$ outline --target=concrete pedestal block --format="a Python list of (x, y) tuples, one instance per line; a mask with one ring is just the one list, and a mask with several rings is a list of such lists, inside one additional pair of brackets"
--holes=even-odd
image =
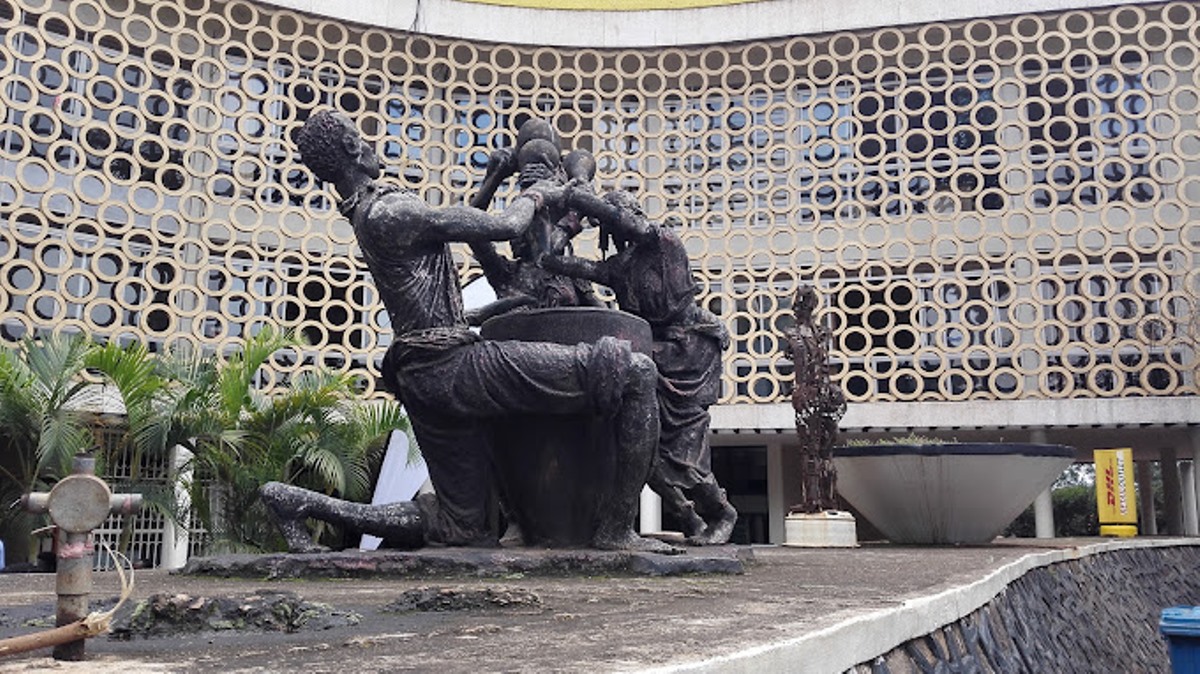
[(851, 513), (844, 511), (825, 511), (818, 513), (790, 513), (785, 519), (785, 546), (792, 547), (831, 548), (844, 548), (857, 547), (856, 528), (855, 519)]

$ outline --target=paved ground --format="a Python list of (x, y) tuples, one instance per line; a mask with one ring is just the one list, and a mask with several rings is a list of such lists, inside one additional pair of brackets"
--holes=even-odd
[[(490, 671), (593, 671), (632, 670), (711, 657), (805, 634), (862, 614), (969, 582), (1046, 544), (1025, 539), (965, 548), (911, 548), (883, 544), (839, 551), (754, 548), (755, 559), (744, 576), (531, 578), (517, 577), (483, 580), (463, 577), (411, 580), (244, 581), (172, 576), (158, 571), (138, 571), (134, 601), (160, 591), (210, 597), (242, 597), (264, 588), (292, 590), (306, 599), (361, 614), (359, 626), (293, 633), (223, 632), (117, 641), (104, 636), (88, 641), (88, 663), (58, 664), (43, 654), (0, 660), (0, 671), (29, 672), (283, 671), (294, 667), (306, 672), (436, 671), (440, 673)], [(508, 589), (532, 592), (540, 598), (540, 606), (441, 612), (384, 613), (380, 608), (406, 590), (423, 587)], [(26, 622), (53, 615), (53, 575), (0, 574), (0, 638), (37, 631)], [(114, 574), (98, 575), (96, 597), (116, 596), (118, 587)], [(1059, 539), (1049, 545), (1067, 547), (1080, 542)]]

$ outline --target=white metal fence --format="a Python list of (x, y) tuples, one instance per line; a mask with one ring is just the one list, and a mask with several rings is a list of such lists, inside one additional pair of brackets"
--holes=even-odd
[[(112, 570), (116, 562), (104, 549), (104, 544), (127, 555), (134, 565), (141, 568), (178, 568), (191, 556), (203, 554), (209, 539), (196, 512), (190, 506), (186, 491), (173, 476), (182, 471), (187, 479), (189, 452), (178, 447), (168, 455), (143, 455), (137, 462), (135, 472), (134, 455), (119, 450), (124, 429), (119, 427), (103, 427), (97, 433), (101, 450), (109, 459), (101, 476), (115, 492), (138, 492), (144, 495), (144, 506), (140, 512), (129, 516), (111, 515), (94, 533), (96, 547), (95, 570)], [(166, 498), (170, 492), (174, 493), (175, 499)]]

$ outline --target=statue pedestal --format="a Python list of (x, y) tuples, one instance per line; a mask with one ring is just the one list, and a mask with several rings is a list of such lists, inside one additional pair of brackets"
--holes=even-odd
[[(596, 508), (603, 489), (612, 483), (615, 466), (615, 434), (610, 420), (594, 415), (547, 415), (512, 415), (492, 424), (494, 468), (508, 516), (519, 524), (525, 544), (553, 547), (588, 547), (591, 543), (595, 528)], [(480, 335), (489, 340), (516, 340), (565, 344), (594, 343), (605, 335), (628, 341), (635, 352), (649, 354), (653, 342), (650, 327), (643, 319), (618, 311), (595, 308), (553, 308), (512, 313), (492, 318), (483, 324)]]
[(790, 513), (785, 519), (785, 546), (792, 547), (827, 548), (846, 548), (857, 547), (856, 522), (850, 512), (830, 510), (817, 513)]

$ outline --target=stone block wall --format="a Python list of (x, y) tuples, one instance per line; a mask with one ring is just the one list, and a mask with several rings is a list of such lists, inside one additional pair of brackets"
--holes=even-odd
[(960, 620), (920, 638), (910, 640), (882, 656), (850, 669), (854, 674), (984, 672), (1170, 672), (1170, 665), (1166, 639), (1157, 631), (1161, 609), (1172, 606), (1200, 604), (1200, 548), (1190, 547), (1119, 550), (1035, 569), (1016, 580), (989, 603)]

